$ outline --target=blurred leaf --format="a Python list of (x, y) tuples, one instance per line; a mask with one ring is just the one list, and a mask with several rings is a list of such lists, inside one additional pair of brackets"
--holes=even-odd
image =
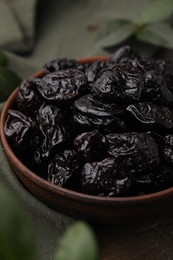
[(98, 258), (98, 246), (93, 232), (89, 225), (81, 221), (78, 221), (69, 228), (65, 234), (60, 240), (59, 242), (59, 246), (55, 255), (55, 260), (97, 260)]
[(31, 260), (35, 259), (35, 248), (33, 242), (33, 238), (30, 226), (26, 214), (20, 206), (18, 202), (11, 193), (4, 188), (0, 187), (0, 207), (1, 211), (0, 216), (0, 260)]
[(135, 25), (131, 22), (127, 20), (111, 20), (106, 22), (100, 27), (95, 40), (95, 45), (98, 47), (109, 47), (113, 46), (122, 42), (128, 38), (134, 33), (136, 29)]
[(0, 66), (6, 66), (8, 62), (7, 58), (3, 51), (0, 50)]
[(136, 34), (136, 38), (141, 41), (164, 47), (169, 48), (173, 48), (173, 28), (171, 28), (171, 26), (165, 23), (155, 23), (157, 24), (152, 24), (145, 27)]
[(8, 98), (8, 97), (15, 88), (20, 84), (21, 80), (19, 76), (17, 74), (10, 70), (6, 68), (0, 66), (0, 102), (3, 101)]
[(140, 24), (144, 24), (153, 23), (165, 20), (167, 18), (173, 13), (173, 1), (171, 0), (153, 0), (149, 2), (147, 6), (142, 13), (138, 18), (134, 20), (135, 23)]

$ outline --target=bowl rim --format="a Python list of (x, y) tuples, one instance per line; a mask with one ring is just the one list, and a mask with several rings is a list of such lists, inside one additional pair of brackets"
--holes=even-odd
[[(0, 115), (0, 138), (5, 152), (10, 159), (25, 175), (28, 179), (28, 174), (35, 182), (35, 183), (45, 189), (58, 194), (77, 201), (79, 199), (86, 203), (97, 203), (105, 205), (103, 206), (116, 204), (121, 205), (143, 204), (150, 203), (163, 200), (168, 197), (173, 196), (173, 187), (168, 188), (160, 191), (143, 195), (130, 196), (120, 197), (122, 196), (116, 197), (104, 197), (93, 195), (86, 194), (61, 187), (51, 183), (39, 176), (24, 165), (14, 153), (12, 149), (9, 144), (4, 132), (4, 126), (7, 115), (7, 113), (11, 106), (13, 102), (18, 91), (18, 86), (11, 94), (6, 101), (3, 107), (2, 111)], [(94, 57), (89, 57), (78, 59), (79, 63), (86, 63), (95, 61), (100, 60), (107, 60), (109, 56), (92, 56)], [(44, 77), (45, 73), (42, 69), (31, 76), (33, 78), (39, 78)]]

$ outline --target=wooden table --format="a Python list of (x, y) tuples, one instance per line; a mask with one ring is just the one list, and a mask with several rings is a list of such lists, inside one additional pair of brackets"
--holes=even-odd
[(92, 225), (94, 229), (99, 242), (99, 246), (101, 254), (101, 260), (173, 260), (173, 213), (172, 211), (168, 217), (168, 215), (161, 218), (159, 216), (155, 219), (151, 220), (143, 220), (142, 218), (134, 223), (111, 225), (96, 225)]

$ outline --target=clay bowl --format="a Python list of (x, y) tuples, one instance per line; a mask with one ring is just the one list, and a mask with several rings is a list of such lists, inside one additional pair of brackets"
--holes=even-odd
[[(62, 188), (50, 183), (37, 175), (29, 169), (16, 157), (11, 148), (4, 133), (4, 125), (9, 108), (11, 108), (18, 90), (17, 88), (10, 96), (5, 104), (2, 112), (0, 125), (2, 145), (13, 170), (26, 189), (27, 189), (36, 197), (52, 208), (60, 212), (62, 212), (70, 216), (80, 219), (88, 220), (93, 222), (108, 223), (114, 223), (134, 221), (138, 219), (146, 219), (166, 214), (173, 206), (173, 188), (171, 188), (158, 192), (146, 195), (127, 197), (119, 197), (111, 198), (94, 196), (88, 195)], [(107, 60), (107, 57), (91, 57), (78, 60), (83, 63), (91, 62), (97, 60)], [(33, 77), (42, 78), (45, 72), (41, 71), (33, 75)]]

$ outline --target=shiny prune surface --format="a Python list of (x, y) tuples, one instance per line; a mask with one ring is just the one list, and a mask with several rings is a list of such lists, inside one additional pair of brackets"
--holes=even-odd
[(44, 137), (43, 142), (41, 146), (42, 152), (42, 156), (44, 157), (48, 157), (50, 153), (54, 150), (58, 148), (58, 146), (66, 141), (67, 141), (68, 135), (66, 131), (65, 127), (63, 124), (62, 115), (60, 109), (53, 105), (44, 105), (40, 107), (36, 116), (38, 126), (41, 132)]
[(84, 93), (86, 88), (86, 79), (84, 73), (78, 70), (74, 69), (68, 69), (66, 70), (62, 70), (46, 74), (40, 82), (37, 82), (37, 89), (43, 98), (47, 101), (64, 101), (73, 99), (79, 96), (81, 94), (79, 93)]
[(92, 92), (92, 93), (95, 97), (101, 100), (104, 100), (108, 102), (114, 101), (115, 102), (131, 103), (139, 101), (144, 87), (144, 84), (142, 76), (140, 73), (129, 70), (129, 66), (120, 66), (116, 65), (118, 66), (114, 66), (112, 71), (105, 71), (105, 69), (103, 73), (100, 73), (100, 78), (99, 76), (93, 85)]
[(93, 62), (82, 64), (75, 59), (63, 58), (52, 60), (44, 65), (44, 77), (35, 79), (25, 79), (20, 86), (13, 105), (9, 110), (5, 124), (4, 131), (15, 154), (25, 165), (41, 177), (55, 185), (87, 194), (107, 197), (144, 195), (166, 189), (173, 186), (173, 74), (171, 70), (171, 62), (161, 59), (142, 58), (135, 49), (129, 46), (122, 46), (105, 61), (99, 60)]
[(118, 166), (115, 160), (116, 159), (110, 158), (108, 157), (101, 161), (97, 162), (90, 163), (86, 163), (83, 167), (80, 177), (80, 188), (82, 192), (102, 196), (119, 196), (129, 191), (130, 187), (130, 179), (124, 171), (120, 168)]
[(83, 133), (77, 136), (74, 140), (74, 147), (77, 152), (81, 154), (86, 162), (99, 161), (106, 156), (107, 152), (107, 145), (105, 136), (101, 135), (98, 130), (93, 130), (95, 131), (87, 132)]
[(48, 181), (59, 186), (64, 187), (70, 187), (73, 179), (74, 180), (76, 179), (77, 171), (79, 167), (79, 165), (75, 152), (72, 150), (64, 150), (66, 151), (56, 154), (54, 158), (49, 162), (48, 169)]
[(133, 121), (135, 125), (140, 127), (141, 129), (148, 130), (152, 130), (156, 132), (164, 133), (167, 132), (171, 132), (173, 129), (173, 113), (171, 109), (167, 107), (163, 106), (161, 107), (150, 102), (141, 102), (143, 103), (138, 103), (130, 105), (126, 108), (126, 110), (129, 116)]
[(159, 166), (159, 158), (158, 149), (156, 144), (154, 140), (151, 136), (151, 135), (147, 133), (143, 133), (131, 132), (132, 133), (114, 134), (110, 134), (106, 136), (106, 137), (108, 144), (108, 153), (115, 158), (118, 165), (130, 172), (131, 174), (136, 173), (140, 174), (148, 170), (152, 170)]

